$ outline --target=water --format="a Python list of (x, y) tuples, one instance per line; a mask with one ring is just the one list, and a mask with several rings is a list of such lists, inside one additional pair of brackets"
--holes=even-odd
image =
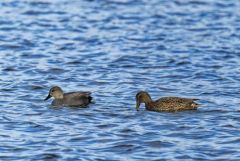
[[(59, 0), (29, 0), (23, 1), (9, 0), (0, 2), (0, 108), (0, 160), (154, 160), (239, 160), (240, 156), (240, 80), (239, 76), (240, 72), (240, 2), (235, 0), (213, 0), (185, 1), (177, 0), (173, 1), (163, 0), (81, 0), (77, 1)], [(200, 98), (201, 109), (192, 111), (173, 113), (161, 113), (145, 111), (143, 105), (138, 113), (135, 109), (135, 96), (138, 90), (148, 90), (154, 99), (164, 96), (176, 96)], [(52, 108), (49, 102), (43, 101), (52, 85), (59, 85), (67, 92), (77, 90), (92, 91), (95, 103), (84, 109), (80, 108)]]

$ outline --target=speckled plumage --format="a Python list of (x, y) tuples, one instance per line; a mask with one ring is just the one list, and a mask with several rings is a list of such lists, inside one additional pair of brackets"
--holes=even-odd
[(155, 101), (153, 101), (148, 93), (144, 91), (141, 91), (137, 93), (136, 98), (136, 108), (138, 111), (141, 103), (145, 103), (145, 106), (147, 110), (160, 112), (164, 111), (169, 112), (181, 111), (188, 110), (196, 110), (199, 105), (194, 101), (198, 100), (199, 99), (195, 99), (176, 97), (164, 97), (159, 99)]
[(47, 100), (52, 97), (54, 97), (54, 99), (51, 104), (54, 106), (87, 106), (90, 102), (91, 104), (92, 97), (90, 95), (92, 94), (89, 92), (76, 92), (64, 93), (62, 89), (56, 85), (49, 90), (49, 92), (48, 96), (44, 99)]

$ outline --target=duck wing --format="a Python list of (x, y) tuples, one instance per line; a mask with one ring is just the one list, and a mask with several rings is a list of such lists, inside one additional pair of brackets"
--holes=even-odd
[(70, 93), (65, 93), (64, 96), (64, 101), (67, 105), (72, 106), (85, 106), (89, 104), (91, 102), (92, 98), (90, 95), (91, 95), (91, 92), (68, 92)]
[(181, 110), (185, 110), (196, 109), (198, 106), (198, 104), (193, 101), (199, 100), (197, 99), (186, 98), (176, 97), (164, 97), (162, 98), (158, 99), (160, 100), (155, 101), (155, 105), (156, 104), (160, 107), (165, 108), (167, 110), (172, 110), (176, 111)]
[(87, 92), (79, 91), (77, 92), (73, 92), (65, 93), (64, 96), (71, 97), (87, 97), (91, 95), (91, 92)]

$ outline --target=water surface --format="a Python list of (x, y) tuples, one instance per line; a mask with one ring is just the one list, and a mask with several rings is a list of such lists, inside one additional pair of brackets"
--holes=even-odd
[[(59, 0), (34, 0), (24, 1), (10, 0), (0, 2), (0, 108), (0, 160), (162, 160), (239, 160), (240, 156), (240, 76), (240, 2), (235, 0), (201, 0), (187, 1), (176, 0), (172, 1), (164, 0), (81, 0), (77, 1)], [(200, 98), (201, 109), (192, 111), (173, 113), (161, 113), (145, 111), (143, 107), (138, 113), (135, 109), (135, 94), (140, 90), (147, 90), (154, 99), (164, 96), (176, 96)], [(49, 103), (42, 100), (47, 96), (49, 88), (54, 85), (59, 85), (67, 92), (77, 90), (92, 91), (95, 103), (84, 109), (78, 108), (52, 108)]]

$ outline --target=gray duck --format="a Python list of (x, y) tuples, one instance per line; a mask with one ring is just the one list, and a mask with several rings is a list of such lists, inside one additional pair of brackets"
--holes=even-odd
[(51, 105), (56, 106), (87, 106), (90, 102), (91, 104), (92, 99), (91, 94), (90, 92), (74, 92), (64, 93), (62, 89), (56, 85), (49, 90), (49, 92), (48, 96), (44, 99), (45, 101), (52, 97), (54, 98), (54, 99), (51, 104)]
[(200, 106), (195, 101), (199, 99), (184, 98), (178, 97), (163, 97), (155, 101), (153, 101), (148, 93), (144, 91), (141, 91), (136, 94), (136, 108), (138, 111), (141, 103), (145, 103), (145, 106), (147, 110), (159, 112), (164, 112), (164, 111), (168, 112), (172, 112), (188, 110), (195, 110)]

